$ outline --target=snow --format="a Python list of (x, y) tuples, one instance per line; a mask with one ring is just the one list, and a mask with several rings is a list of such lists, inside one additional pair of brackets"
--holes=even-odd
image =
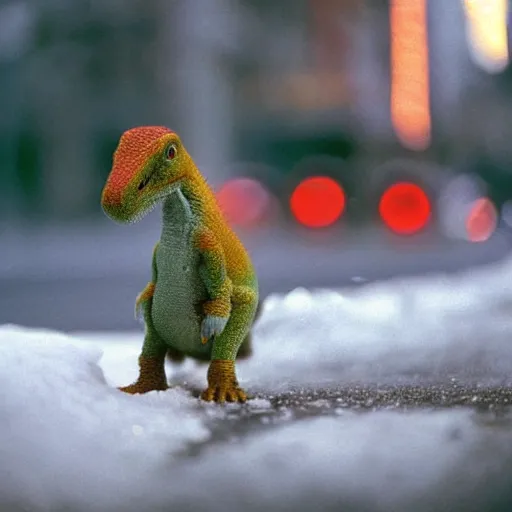
[(21, 497), (30, 505), (38, 504), (44, 508), (51, 509), (56, 496), (61, 503), (87, 504), (92, 499), (113, 506), (123, 493), (128, 492), (141, 473), (149, 480), (161, 462), (163, 453), (180, 449), (188, 442), (204, 441), (210, 435), (202, 421), (193, 415), (194, 404), (183, 390), (165, 394), (151, 393), (135, 401), (107, 385), (98, 363), (102, 354), (96, 348), (76, 345), (67, 337), (59, 334), (26, 330), (7, 326), (0, 330), (0, 360), (1, 416), (0, 427), (2, 443), (0, 447), (2, 498), (15, 502)]
[[(469, 415), (465, 412), (432, 414), (414, 413), (403, 416), (389, 412), (380, 412), (374, 416), (346, 412), (341, 418), (321, 418), (288, 424), (276, 432), (272, 431), (258, 435), (228, 451), (217, 449), (209, 453), (210, 465), (214, 456), (222, 459), (222, 466), (226, 472), (222, 478), (210, 482), (207, 493), (217, 491), (220, 483), (228, 493), (226, 482), (237, 480), (237, 475), (247, 474), (248, 468), (259, 479), (254, 485), (238, 490), (237, 500), (250, 502), (257, 488), (262, 492), (262, 510), (282, 500), (283, 496), (294, 496), (295, 503), (312, 510), (320, 494), (324, 503), (339, 501), (340, 489), (346, 503), (368, 500), (388, 504), (391, 511), (396, 504), (411, 501), (426, 489), (434, 487), (441, 475), (447, 476), (459, 467), (464, 460), (467, 448), (475, 438), (475, 430), (467, 420)], [(466, 450), (450, 440), (449, 433), (460, 428), (466, 438)], [(418, 460), (422, 460), (421, 479), (410, 469), (417, 465)], [(201, 477), (210, 468), (204, 466), (198, 470)], [(431, 450), (434, 445), (439, 457), (431, 458)], [(247, 454), (247, 458), (241, 457), (240, 453)]]
[[(364, 414), (338, 407), (329, 415), (298, 419), (292, 409), (276, 410), (269, 402), (274, 394), (300, 388), (306, 391), (352, 381), (376, 382), (407, 375), (444, 376), (446, 372), (464, 377), (486, 369), (489, 374), (480, 377), (506, 380), (512, 373), (512, 265), (511, 261), (450, 277), (434, 276), (372, 284), (356, 290), (296, 290), (288, 295), (269, 297), (255, 331), (255, 357), (237, 364), (240, 384), (259, 397), (244, 406), (205, 404), (195, 398), (191, 390), (204, 387), (206, 366), (187, 361), (182, 367), (168, 366), (168, 376), (176, 386), (166, 392), (135, 396), (125, 395), (115, 388), (135, 380), (142, 333), (60, 333), (5, 324), (0, 332), (0, 503), (15, 511), (16, 507), (33, 510), (260, 510), (281, 503), (280, 510), (314, 508), (321, 499), (323, 511), (341, 504), (364, 510), (421, 510), (415, 500), (427, 496), (439, 511), (442, 488), (444, 500), (478, 490), (481, 475), (486, 473), (498, 474), (503, 464), (494, 455), (511, 456), (509, 432), (487, 428), (476, 413), (468, 409), (400, 411), (384, 410)], [(228, 430), (244, 413), (258, 419), (259, 426), (251, 435)], [(230, 434), (217, 440), (219, 429)], [(326, 408), (321, 399), (313, 406)]]

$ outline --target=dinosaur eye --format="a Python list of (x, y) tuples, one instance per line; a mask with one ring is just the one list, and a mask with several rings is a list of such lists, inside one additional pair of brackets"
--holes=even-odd
[(171, 160), (175, 158), (177, 150), (176, 151), (176, 146), (173, 144), (168, 147), (166, 156), (168, 160)]

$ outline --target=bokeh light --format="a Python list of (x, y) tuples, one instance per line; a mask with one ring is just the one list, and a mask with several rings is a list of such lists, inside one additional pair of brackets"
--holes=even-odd
[(305, 226), (312, 228), (317, 228), (326, 227), (333, 224), (340, 218), (344, 211), (346, 201), (345, 194), (341, 185), (332, 178), (320, 176), (305, 178), (295, 189), (292, 194), (290, 200), (290, 207), (293, 214), (298, 221)]
[(390, 5), (391, 67), (391, 115), (393, 126), (401, 143), (407, 148), (415, 150), (425, 150), (430, 144), (431, 132), (429, 65), (429, 59), (427, 25), (427, 12), (426, 0), (392, 0)]
[(228, 221), (234, 226), (247, 227), (253, 227), (263, 222), (269, 212), (271, 202), (271, 198), (269, 193), (263, 185), (257, 180), (249, 178), (235, 178), (226, 182), (220, 189), (217, 194), (217, 200)]
[(418, 232), (426, 226), (431, 216), (431, 206), (429, 198), (423, 189), (416, 184), (408, 182), (400, 182), (392, 185), (384, 192), (379, 203), (379, 213), (381, 218), (388, 228), (399, 234), (412, 234)]
[(472, 242), (483, 242), (489, 239), (496, 230), (498, 218), (496, 207), (489, 198), (484, 197), (476, 200), (471, 207), (466, 222), (466, 227), (468, 240)]
[(466, 31), (471, 57), (478, 66), (490, 73), (498, 73), (504, 70), (508, 64), (509, 58), (507, 17), (508, 11), (508, 0), (464, 0), (464, 6), (466, 17)]

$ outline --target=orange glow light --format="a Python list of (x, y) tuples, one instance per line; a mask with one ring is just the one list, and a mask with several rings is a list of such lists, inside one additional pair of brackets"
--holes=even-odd
[(382, 196), (379, 205), (379, 213), (384, 223), (394, 232), (405, 235), (415, 233), (424, 228), (430, 219), (431, 211), (431, 205), (428, 197), (421, 187), (413, 183), (403, 182), (394, 184), (387, 189)]
[(341, 216), (345, 207), (345, 195), (341, 186), (334, 180), (328, 177), (315, 176), (305, 179), (297, 186), (292, 194), (290, 201), (291, 210), (296, 219), (302, 224), (308, 227), (315, 228), (327, 227), (337, 221)]
[(393, 125), (397, 135), (402, 144), (410, 149), (417, 150), (424, 150), (429, 146), (431, 137), (431, 125), (429, 87), (428, 40), (426, 16), (426, 0), (392, 0), (390, 15), (391, 49), (391, 116)]

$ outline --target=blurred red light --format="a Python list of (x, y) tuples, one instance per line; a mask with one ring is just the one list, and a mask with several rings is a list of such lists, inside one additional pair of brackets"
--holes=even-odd
[(253, 226), (261, 222), (267, 214), (270, 207), (270, 195), (264, 187), (258, 181), (248, 178), (236, 178), (228, 181), (222, 186), (217, 195), (218, 202), (224, 214), (229, 222), (234, 225), (248, 227)]
[(496, 229), (497, 225), (497, 211), (495, 206), (490, 199), (483, 197), (474, 202), (468, 215), (466, 222), (466, 227), (468, 239), (473, 242), (483, 242), (490, 238)]
[(379, 205), (379, 213), (384, 223), (393, 231), (397, 233), (406, 235), (416, 233), (425, 227), (430, 219), (431, 211), (431, 205), (428, 197), (424, 190), (419, 186), (413, 183), (407, 182), (401, 182), (394, 184), (387, 189), (382, 196)]
[(305, 179), (296, 187), (291, 196), (290, 201), (291, 210), (296, 219), (302, 224), (308, 227), (315, 228), (327, 227), (337, 221), (341, 216), (345, 207), (345, 194), (341, 186), (333, 178), (318, 176)]

